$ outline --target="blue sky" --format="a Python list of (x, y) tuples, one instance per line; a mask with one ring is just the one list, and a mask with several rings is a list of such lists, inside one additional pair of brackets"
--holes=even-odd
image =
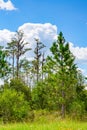
[[(8, 2), (8, 0), (4, 0), (0, 0), (1, 4), (0, 2), (0, 28), (1, 32), (5, 29), (6, 29), (10, 32), (15, 32), (19, 27), (26, 28), (26, 22), (27, 23), (32, 23), (34, 24), (32, 25), (27, 25), (27, 27), (33, 26), (34, 25), (36, 28), (37, 24), (37, 23), (45, 26), (44, 24), (46, 23), (50, 23), (52, 25), (48, 25), (53, 28), (48, 30), (53, 32), (51, 33), (54, 33), (54, 29), (56, 34), (56, 30), (53, 25), (55, 25), (57, 29), (57, 33), (59, 33), (61, 31), (62, 31), (66, 40), (67, 41), (71, 42), (71, 48), (78, 60), (77, 62), (80, 68), (84, 69), (85, 73), (87, 73), (87, 50), (87, 0), (9, 0), (10, 1), (7, 7), (6, 5)], [(2, 36), (3, 33), (2, 33), (1, 34), (1, 40), (3, 39)], [(39, 34), (42, 38), (43, 39), (42, 35), (43, 33), (41, 35), (38, 31)], [(46, 37), (44, 30), (44, 32), (43, 30), (45, 37)], [(77, 51), (79, 52), (77, 55)], [(44, 28), (42, 26), (40, 27)], [(22, 25), (24, 25), (25, 23), (25, 26)], [(47, 24), (46, 26), (48, 26)], [(5, 40), (6, 42), (6, 39)]]
[(1, 29), (6, 28), (12, 31), (16, 31), (19, 26), (27, 22), (36, 23), (48, 23), (55, 24), (58, 28), (58, 34), (60, 30), (61, 31), (62, 31), (66, 39), (67, 40), (72, 42), (77, 45), (86, 47), (87, 35), (87, 0), (50, 0), (13, 0), (11, 1), (17, 9), (16, 11), (10, 11), (0, 10), (0, 27)]

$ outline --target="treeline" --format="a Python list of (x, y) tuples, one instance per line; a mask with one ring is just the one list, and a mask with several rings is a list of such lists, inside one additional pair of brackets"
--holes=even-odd
[[(65, 118), (66, 114), (73, 118), (84, 119), (86, 119), (87, 113), (87, 90), (85, 89), (86, 85), (86, 79), (82, 74), (75, 63), (75, 58), (71, 52), (69, 47), (69, 43), (66, 42), (61, 31), (59, 34), (57, 40), (53, 43), (51, 48), (50, 49), (51, 55), (47, 56), (45, 56), (44, 49), (45, 45), (37, 39), (35, 39), (35, 46), (34, 50), (31, 49), (33, 48), (28, 48), (28, 43), (25, 42), (24, 37), (24, 33), (20, 31), (17, 31), (9, 44), (8, 42), (6, 48), (0, 47), (0, 77), (4, 80), (4, 84), (0, 86), (0, 119), (4, 121), (2, 122), (15, 121), (21, 121), (32, 120), (34, 119), (34, 115), (33, 111), (36, 110), (44, 110), (44, 109), (48, 111), (58, 111), (59, 115), (61, 118)], [(25, 56), (24, 58), (25, 53), (29, 52), (33, 51), (34, 55), (32, 61), (29, 61)]]

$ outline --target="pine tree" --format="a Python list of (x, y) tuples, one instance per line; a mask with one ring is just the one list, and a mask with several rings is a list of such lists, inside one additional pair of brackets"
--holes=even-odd
[(15, 52), (16, 54), (15, 42), (13, 40), (9, 43), (7, 43), (6, 51), (7, 55), (9, 58), (9, 59), (12, 58), (12, 64), (11, 62), (12, 66), (12, 75), (14, 79), (15, 75), (15, 63), (14, 65), (15, 61)]
[(42, 49), (46, 46), (41, 42), (38, 40), (40, 39), (35, 39), (36, 42), (36, 46), (34, 51), (35, 57), (34, 61), (33, 61), (35, 68), (36, 72), (36, 76), (37, 84), (39, 79), (39, 75), (40, 71), (39, 73), (40, 67), (40, 59), (42, 54), (41, 53), (41, 49)]
[(12, 40), (14, 43), (15, 52), (16, 60), (16, 77), (19, 78), (19, 67), (20, 69), (19, 63), (20, 57), (26, 53), (28, 51), (32, 49), (30, 48), (25, 48), (26, 45), (30, 43), (24, 41), (24, 33), (21, 31), (17, 31), (13, 39)]
[[(62, 33), (61, 31), (58, 36), (57, 42), (54, 42), (51, 48), (50, 49), (52, 53), (53, 57), (49, 58), (52, 59), (54, 62), (54, 66), (57, 66), (58, 68), (58, 70), (56, 70), (57, 75), (58, 73), (59, 82), (58, 86), (59, 86), (60, 99), (61, 107), (61, 113), (63, 119), (65, 116), (66, 108), (67, 96), (69, 99), (68, 93), (69, 95), (68, 90), (71, 94), (72, 92), (72, 86), (75, 87), (72, 84), (74, 84), (76, 71), (76, 65), (74, 63), (75, 58), (74, 57), (72, 53), (70, 51), (69, 47), (69, 43), (66, 43)], [(55, 72), (54, 70), (53, 72)], [(72, 82), (73, 80), (73, 83)]]

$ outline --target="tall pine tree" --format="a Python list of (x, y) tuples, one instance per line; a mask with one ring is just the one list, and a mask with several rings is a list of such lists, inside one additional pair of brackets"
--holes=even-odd
[[(59, 89), (60, 97), (61, 111), (61, 115), (63, 119), (65, 117), (66, 107), (66, 103), (68, 98), (69, 100), (70, 95), (75, 92), (71, 92), (74, 91), (74, 85), (73, 85), (75, 81), (76, 68), (76, 64), (75, 66), (74, 61), (75, 59), (73, 55), (70, 51), (69, 47), (69, 43), (66, 43), (62, 33), (61, 31), (58, 36), (58, 37), (57, 41), (53, 43), (52, 47), (50, 49), (52, 53), (53, 56), (49, 59), (52, 59), (54, 62), (55, 64), (53, 65), (58, 67), (58, 70), (56, 70), (57, 75), (58, 73), (59, 83), (58, 85)], [(72, 93), (70, 94), (68, 93)]]

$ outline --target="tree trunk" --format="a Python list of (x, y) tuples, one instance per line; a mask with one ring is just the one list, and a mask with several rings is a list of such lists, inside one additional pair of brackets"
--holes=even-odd
[(17, 76), (16, 74), (18, 80), (19, 76), (19, 56), (17, 56)]
[(37, 82), (38, 84), (39, 74), (39, 62), (37, 60)]
[(13, 80), (14, 78), (14, 51), (13, 54), (13, 63), (12, 67), (13, 73)]
[(62, 91), (62, 98), (63, 100), (61, 108), (61, 115), (62, 119), (65, 118), (65, 110), (66, 112), (65, 104), (64, 99), (65, 101), (65, 94), (63, 90)]

